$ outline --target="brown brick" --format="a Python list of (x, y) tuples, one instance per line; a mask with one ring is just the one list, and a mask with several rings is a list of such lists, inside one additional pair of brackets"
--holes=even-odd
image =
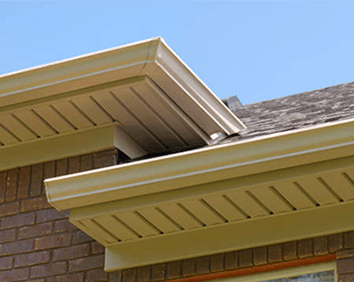
[(0, 217), (3, 217), (11, 215), (17, 214), (19, 210), (19, 203), (17, 202), (12, 202), (14, 203), (9, 203), (1, 204), (0, 207)]
[(107, 272), (106, 272), (102, 269), (94, 269), (96, 270), (91, 270), (87, 272), (86, 273), (86, 277), (85, 282), (93, 282), (104, 281), (108, 281), (108, 276)]
[(49, 209), (45, 210), (41, 210), (36, 212), (37, 216), (37, 223), (47, 222), (50, 221), (62, 219), (70, 217), (69, 216), (69, 211), (64, 211), (60, 212), (54, 209)]
[(269, 263), (273, 263), (280, 262), (283, 260), (282, 248), (282, 245), (280, 244), (276, 244), (268, 246), (268, 259)]
[(327, 236), (323, 236), (321, 237), (317, 237), (313, 239), (313, 243), (314, 253), (316, 256), (321, 255), (329, 254), (328, 253), (328, 240)]
[(136, 272), (137, 274), (136, 268), (131, 268), (133, 269), (124, 269), (122, 272), (122, 282), (135, 282), (136, 280)]
[(348, 232), (344, 233), (344, 248), (354, 248), (354, 231), (350, 231), (352, 232)]
[(167, 271), (166, 278), (169, 279), (175, 279), (181, 277), (181, 262), (179, 261), (173, 261), (175, 262), (171, 262), (167, 263)]
[(62, 247), (70, 245), (70, 240), (71, 234), (58, 234), (60, 235), (47, 236), (35, 239), (35, 250), (40, 250), (54, 248)]
[(69, 261), (69, 272), (73, 272), (84, 271), (96, 268), (99, 268), (103, 266), (104, 264), (104, 255), (98, 255), (96, 256), (87, 257), (85, 258), (81, 258)]
[(111, 166), (117, 164), (116, 153), (116, 149), (110, 149), (105, 151), (94, 153), (93, 156), (93, 164), (94, 168), (99, 168)]
[(19, 173), (19, 179), (18, 186), (17, 197), (20, 199), (28, 197), (29, 187), (30, 183), (30, 179), (31, 167), (29, 166), (24, 166), (26, 167), (21, 167)]
[(72, 243), (73, 245), (78, 244), (86, 243), (88, 242), (92, 242), (93, 240), (90, 236), (80, 230), (79, 230), (74, 233), (73, 234), (72, 239)]
[(0, 203), (3, 203), (5, 200), (6, 182), (6, 176), (7, 172), (5, 171), (1, 172), (0, 173)]
[(91, 243), (92, 254), (100, 254), (104, 253), (105, 249), (104, 246), (103, 246), (99, 243), (95, 241)]
[(350, 273), (350, 274), (339, 275), (338, 280), (338, 282), (353, 282), (354, 280), (354, 273)]
[(122, 271), (113, 271), (115, 272), (110, 272), (109, 275), (109, 281), (112, 282), (122, 282)]
[(283, 243), (283, 259), (286, 260), (293, 260), (297, 258), (297, 245), (295, 241), (291, 241), (293, 242), (289, 242)]
[(51, 207), (47, 201), (46, 197), (44, 196), (40, 197), (38, 197), (30, 199), (22, 200), (21, 205), (20, 211), (23, 212), (33, 211), (37, 210), (46, 209)]
[(15, 256), (14, 266), (17, 267), (30, 266), (49, 262), (50, 256), (50, 255), (49, 251), (44, 251), (40, 252), (36, 252), (27, 254), (19, 255)]
[(210, 268), (212, 272), (222, 271), (224, 268), (224, 254), (222, 253), (220, 254), (216, 254), (211, 256), (210, 261)]
[(68, 159), (64, 158), (66, 159), (61, 159), (56, 161), (56, 176), (58, 176), (67, 175), (68, 173)]
[(18, 234), (17, 232), (18, 239), (23, 239), (37, 237), (51, 234), (53, 227), (53, 223), (49, 222), (45, 223), (39, 224), (33, 226), (29, 226), (23, 227), (18, 229)]
[(5, 198), (7, 202), (14, 201), (16, 198), (16, 193), (18, 178), (18, 169), (12, 169), (8, 171), (7, 172), (6, 183), (6, 187)]
[(35, 217), (34, 213), (24, 213), (26, 214), (21, 214), (7, 217), (3, 218), (1, 224), (1, 228), (3, 229), (7, 228), (11, 228), (23, 226), (30, 225), (34, 224), (35, 218)]
[(203, 274), (209, 273), (210, 271), (210, 256), (204, 256), (196, 259), (196, 272), (198, 275)]
[(354, 258), (349, 258), (345, 259), (341, 259), (337, 260), (337, 273), (340, 274), (350, 273), (354, 272)]
[(55, 249), (53, 252), (53, 261), (67, 260), (75, 258), (83, 257), (88, 255), (89, 253), (89, 244), (83, 244), (85, 245), (70, 246), (68, 247)]
[(298, 255), (300, 258), (304, 258), (313, 256), (313, 244), (312, 239), (303, 239), (298, 241)]
[(239, 266), (240, 268), (249, 267), (253, 266), (252, 261), (252, 250), (250, 249), (248, 250), (243, 250), (238, 252), (239, 254)]
[(73, 274), (70, 274), (53, 277), (47, 278), (47, 282), (83, 282), (84, 280), (84, 273), (77, 273)]
[[(9, 230), (0, 231), (0, 243), (10, 242), (15, 240), (16, 238), (16, 233), (15, 229), (7, 229)], [(1, 245), (0, 247), (1, 249)]]
[(333, 253), (343, 248), (343, 237), (341, 233), (337, 234), (335, 234), (328, 236), (329, 243), (329, 252)]
[(68, 172), (69, 174), (76, 173), (80, 171), (80, 157), (76, 156), (74, 157), (70, 157), (68, 160)]
[(26, 253), (33, 250), (33, 244), (34, 246), (33, 240), (25, 240), (21, 241), (2, 244), (0, 247), (0, 256), (6, 255), (17, 254)]
[(27, 280), (30, 282), (46, 282), (45, 279), (30, 279), (32, 280)]
[(37, 164), (31, 166), (31, 178), (30, 189), (30, 193), (29, 193), (31, 197), (41, 195), (42, 190), (43, 176), (43, 164)]
[(44, 177), (42, 178), (46, 179), (51, 178), (55, 176), (55, 161), (50, 161), (45, 163), (44, 162), (43, 169)]
[[(11, 269), (12, 267), (13, 258), (11, 257), (3, 257), (5, 258), (0, 258), (0, 270), (4, 270)], [(1, 274), (0, 276), (1, 278)]]
[(257, 266), (267, 264), (267, 247), (258, 247), (253, 249), (253, 264)]
[(192, 258), (193, 259), (187, 259), (182, 261), (182, 274), (184, 277), (189, 276), (195, 275), (196, 273), (196, 259)]
[(149, 266), (142, 266), (137, 269), (137, 282), (146, 282), (150, 281), (151, 267)]
[(154, 281), (161, 281), (165, 279), (166, 265), (163, 263), (159, 264), (157, 264), (152, 266), (151, 268), (152, 268), (151, 280)]
[(336, 254), (338, 259), (343, 258), (354, 257), (354, 249), (348, 249), (350, 250), (346, 250), (338, 251)]
[(229, 252), (225, 253), (224, 257), (225, 263), (225, 268), (226, 270), (230, 270), (237, 269), (238, 267), (238, 254), (235, 250), (234, 252)]
[(88, 155), (84, 155), (80, 157), (80, 163), (81, 171), (83, 171), (92, 170), (93, 166), (93, 163), (92, 154), (86, 154)]
[(58, 263), (54, 263), (48, 264), (35, 266), (31, 267), (31, 278), (38, 278), (50, 276), (60, 275), (65, 273), (66, 271), (66, 263), (64, 262), (56, 262)]
[(54, 222), (54, 233), (72, 232), (73, 231), (77, 230), (77, 227), (69, 222), (67, 219), (63, 219), (65, 220), (61, 220)]
[(1, 282), (8, 282), (21, 281), (26, 280), (29, 276), (29, 268), (22, 268), (18, 269), (15, 269), (3, 271), (0, 271)]

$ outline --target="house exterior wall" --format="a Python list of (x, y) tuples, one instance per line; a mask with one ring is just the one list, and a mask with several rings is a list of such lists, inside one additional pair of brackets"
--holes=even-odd
[(69, 211), (58, 212), (49, 205), (46, 199), (43, 183), (43, 179), (117, 164), (117, 151), (113, 149), (100, 152), (23, 167), (0, 172), (0, 282), (22, 281), (43, 282), (62, 282), (71, 281), (75, 282), (92, 281), (107, 281), (107, 274), (103, 271), (104, 257), (104, 248), (68, 221)]
[(69, 212), (58, 212), (47, 203), (44, 192), (43, 179), (117, 164), (120, 160), (117, 150), (106, 150), (106, 151), (58, 160), (0, 172), (0, 281), (64, 282), (73, 281), (147, 282), (190, 278), (203, 276), (207, 279), (210, 274), (241, 269), (256, 269), (257, 267), (312, 258), (335, 254), (337, 259), (338, 282), (354, 282), (354, 231), (260, 247), (255, 248), (178, 261), (117, 271), (109, 274), (103, 271), (104, 257), (104, 248), (68, 221)]

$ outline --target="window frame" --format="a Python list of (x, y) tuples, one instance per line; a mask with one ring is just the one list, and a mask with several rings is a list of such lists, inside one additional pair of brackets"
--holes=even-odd
[(336, 260), (330, 262), (318, 263), (309, 265), (292, 267), (276, 270), (271, 271), (245, 275), (241, 276), (231, 277), (213, 280), (216, 282), (260, 282), (275, 279), (291, 277), (299, 275), (319, 272), (334, 270), (335, 280), (333, 281), (337, 282)]

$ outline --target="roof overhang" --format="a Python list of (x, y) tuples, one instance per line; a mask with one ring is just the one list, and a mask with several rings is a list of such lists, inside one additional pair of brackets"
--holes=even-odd
[(269, 136), (195, 150), (188, 152), (50, 179), (45, 181), (48, 200), (57, 209), (71, 209), (70, 221), (106, 247), (106, 267), (107, 271), (186, 258), (328, 234), (352, 229), (354, 225), (351, 215), (354, 211), (354, 119)]
[(152, 39), (30, 69), (0, 76), (0, 154), (6, 153), (5, 149), (64, 135), (67, 135), (115, 123), (126, 136), (125, 140), (133, 141), (137, 151), (124, 152), (133, 158), (149, 153), (155, 153), (199, 147), (209, 143), (214, 133), (233, 134), (244, 128), (242, 123), (182, 61), (164, 42), (160, 37)]

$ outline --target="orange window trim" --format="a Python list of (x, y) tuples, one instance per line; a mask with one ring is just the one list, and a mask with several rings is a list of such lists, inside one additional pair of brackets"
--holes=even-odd
[(186, 278), (169, 280), (175, 282), (198, 282), (224, 278), (234, 277), (265, 272), (273, 271), (288, 268), (302, 266), (319, 263), (328, 262), (336, 260), (336, 255), (326, 255), (290, 261), (277, 263), (266, 265), (251, 267), (247, 268), (221, 272), (195, 276)]

